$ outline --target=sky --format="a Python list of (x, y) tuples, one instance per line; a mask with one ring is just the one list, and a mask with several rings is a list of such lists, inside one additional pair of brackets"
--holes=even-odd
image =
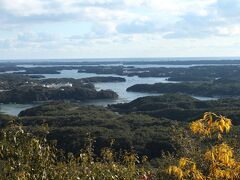
[(233, 57), (240, 56), (240, 0), (0, 0), (0, 59), (37, 59), (92, 58), (120, 58), (143, 57)]

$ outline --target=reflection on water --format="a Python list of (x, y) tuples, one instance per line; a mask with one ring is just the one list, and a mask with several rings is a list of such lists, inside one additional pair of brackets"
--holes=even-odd
[(195, 98), (203, 101), (214, 100), (218, 100), (219, 98), (214, 97), (210, 97), (198, 96), (192, 96)]
[(78, 73), (78, 70), (62, 70), (60, 74), (40, 74), (46, 77), (44, 78), (72, 78), (76, 79), (85, 78), (99, 76), (101, 77), (106, 76), (112, 76), (121, 77), (123, 76), (119, 76), (111, 74), (106, 75), (90, 73)]
[(26, 72), (26, 70), (19, 70), (15, 71), (8, 71), (0, 72), (0, 74), (9, 74), (22, 72)]

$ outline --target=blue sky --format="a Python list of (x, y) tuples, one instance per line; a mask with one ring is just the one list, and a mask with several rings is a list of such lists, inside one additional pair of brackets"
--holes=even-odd
[(0, 0), (0, 59), (15, 59), (80, 58), (102, 58), (153, 57), (191, 57), (240, 56), (240, 0)]

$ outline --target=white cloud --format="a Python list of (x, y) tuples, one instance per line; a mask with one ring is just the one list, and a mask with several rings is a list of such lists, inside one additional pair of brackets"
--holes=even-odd
[(235, 25), (237, 26), (223, 27), (217, 28), (219, 35), (229, 36), (233, 36), (240, 35), (240, 25)]
[(207, 14), (207, 10), (206, 9), (211, 5), (217, 1), (217, 0), (175, 0), (167, 0), (169, 1), (163, 0), (145, 0), (145, 5), (154, 10), (162, 11), (169, 14), (169, 13), (175, 15), (182, 15), (191, 12), (191, 13), (195, 13), (201, 15), (205, 15)]
[[(240, 0), (141, 0), (0, 0), (0, 49), (27, 49), (31, 48), (33, 50), (49, 49), (57, 51), (61, 49), (85, 49), (93, 47), (104, 48), (101, 44), (106, 44), (110, 47), (123, 46), (127, 44), (136, 43), (152, 46), (156, 47), (159, 41), (163, 42), (170, 45), (174, 48), (173, 44), (179, 44), (183, 47), (182, 40), (195, 40), (199, 41), (203, 39), (207, 41), (211, 42), (213, 37), (220, 37), (222, 43), (229, 47), (228, 43), (230, 38), (234, 37), (240, 41), (240, 13)], [(72, 27), (67, 27), (63, 24), (68, 24), (69, 22), (77, 24), (83, 22), (90, 24), (86, 31), (80, 31), (85, 28), (78, 25), (79, 31), (72, 32)], [(58, 27), (48, 33), (50, 25)], [(36, 29), (41, 25), (41, 30)], [(62, 23), (62, 28), (58, 26)], [(9, 37), (4, 37), (5, 33)]]
[(32, 32), (25, 32), (23, 33), (19, 33), (17, 37), (17, 40), (23, 42), (47, 42), (59, 40), (59, 35), (55, 34), (40, 33)]
[(32, 0), (10, 0), (12, 1), (6, 0), (2, 0), (0, 1), (1, 9), (4, 10), (9, 13), (21, 16), (27, 16), (35, 14), (42, 14), (46, 12), (46, 11), (44, 8), (44, 1)]

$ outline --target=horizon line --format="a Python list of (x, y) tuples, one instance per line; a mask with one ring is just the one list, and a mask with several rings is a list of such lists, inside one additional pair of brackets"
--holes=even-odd
[[(184, 59), (188, 60), (190, 59), (197, 60), (201, 60), (202, 57), (202, 60), (240, 60), (240, 56), (197, 56), (193, 57), (183, 56), (169, 57), (165, 56), (167, 57), (109, 57), (103, 58), (105, 57), (97, 58), (90, 58), (92, 57), (84, 58), (18, 58), (8, 58), (0, 59), (0, 61), (48, 61), (67, 60), (105, 60), (130, 60), (143, 59), (147, 59), (158, 60), (156, 59), (162, 60), (166, 59), (167, 60), (172, 60), (174, 59), (179, 60)], [(232, 59), (227, 59), (230, 58)]]

